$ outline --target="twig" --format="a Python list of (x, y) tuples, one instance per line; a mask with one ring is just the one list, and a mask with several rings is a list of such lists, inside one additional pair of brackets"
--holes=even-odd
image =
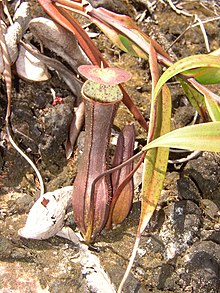
[(118, 289), (117, 292), (117, 293), (121, 293), (124, 285), (126, 281), (127, 280), (132, 267), (136, 256), (140, 241), (141, 237), (141, 236), (139, 233), (136, 237), (135, 243), (133, 249), (131, 257), (130, 256), (128, 267), (127, 265), (126, 271), (122, 279)]
[(9, 121), (6, 121), (6, 130), (8, 137), (9, 140), (11, 144), (22, 157), (28, 162), (35, 172), (39, 181), (40, 187), (40, 195), (43, 195), (44, 193), (44, 183), (41, 175), (38, 169), (34, 163), (32, 161), (18, 146), (15, 142), (12, 137), (12, 135), (9, 124)]
[(210, 1), (210, 0), (206, 1), (204, 1), (200, 2), (200, 5), (204, 8), (213, 13), (216, 15), (219, 15), (217, 9), (215, 9), (220, 7), (219, 4), (215, 3), (218, 1), (212, 0), (212, 9), (206, 6), (205, 3), (210, 4), (211, 4)]
[(191, 154), (184, 158), (173, 160), (168, 160), (168, 163), (171, 164), (178, 164), (188, 162), (188, 161), (198, 157), (202, 152), (200, 151), (195, 151), (191, 153)]
[(1, 23), (0, 24), (0, 43), (1, 51), (4, 67), (3, 74), (5, 81), (6, 85), (6, 89), (8, 100), (6, 115), (5, 119), (7, 124), (10, 116), (11, 100), (11, 90), (12, 84), (11, 77), (11, 73), (10, 58), (8, 53), (8, 49), (3, 35)]
[(208, 54), (210, 51), (209, 41), (208, 39), (204, 25), (201, 20), (198, 16), (197, 14), (195, 17), (195, 22), (196, 20), (198, 21), (198, 25), (199, 25), (203, 35), (206, 47)]
[(8, 0), (2, 0), (3, 5), (4, 9), (4, 13), (5, 13), (9, 21), (10, 25), (14, 24), (13, 23), (13, 22), (8, 9)]
[[(220, 16), (215, 17), (211, 17), (203, 20), (199, 19), (198, 21), (198, 17), (196, 14), (194, 22), (195, 23), (190, 24), (179, 36), (175, 39), (169, 47), (168, 50), (178, 41), (179, 41), (179, 40), (188, 30), (197, 26), (200, 26), (201, 30), (203, 29), (201, 27), (202, 25), (204, 29), (204, 24), (208, 23), (209, 22), (220, 20)], [(207, 38), (206, 31), (205, 33), (205, 34)], [(197, 21), (196, 23), (195, 21), (196, 19)], [(210, 52), (209, 50), (208, 52)]]
[(182, 14), (188, 17), (192, 17), (193, 15), (183, 10), (177, 8), (172, 1), (173, 0), (166, 0), (167, 2), (174, 11), (178, 14)]
[(27, 155), (18, 147), (13, 138), (12, 135), (10, 128), (10, 124), (11, 106), (11, 100), (12, 80), (12, 76), (11, 72), (10, 59), (7, 46), (3, 35), (1, 24), (0, 25), (0, 48), (1, 50), (4, 67), (3, 74), (5, 80), (6, 86), (7, 97), (8, 99), (6, 115), (5, 119), (6, 125), (6, 130), (8, 137), (9, 140), (12, 145), (25, 160), (29, 163), (36, 173), (37, 176), (40, 184), (40, 187), (41, 195), (44, 194), (44, 185), (42, 177), (39, 171), (35, 165)]
[[(202, 22), (200, 23), (205, 24), (209, 22), (220, 20), (220, 16), (215, 16), (217, 17), (210, 17), (200, 21)], [(193, 27), (200, 25), (199, 23), (195, 23), (190, 26)]]

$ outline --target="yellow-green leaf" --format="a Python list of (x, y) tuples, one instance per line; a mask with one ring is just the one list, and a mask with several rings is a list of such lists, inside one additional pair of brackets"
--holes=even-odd
[(196, 55), (184, 58), (178, 61), (169, 67), (163, 74), (160, 78), (157, 84), (155, 91), (155, 97), (159, 93), (163, 85), (164, 84), (171, 78), (181, 73), (190, 77), (193, 77), (193, 73), (189, 69), (194, 69), (200, 67), (202, 68), (205, 67), (220, 68), (220, 58), (217, 56), (201, 54), (200, 55)]
[(204, 96), (199, 92), (192, 87), (190, 86), (180, 78), (178, 78), (181, 84), (183, 89), (184, 89), (186, 95), (191, 104), (198, 113), (203, 119), (205, 122), (206, 116), (206, 114)]
[[(141, 213), (139, 225), (138, 230), (138, 234), (142, 233), (149, 221), (155, 209), (159, 199), (165, 178), (168, 161), (169, 149), (158, 147), (160, 148), (155, 148), (148, 151), (144, 161), (144, 166), (142, 184), (142, 198)], [(162, 91), (159, 95), (154, 98), (152, 93), (152, 98), (151, 115), (149, 128), (148, 141), (151, 141), (160, 136), (170, 131), (171, 117), (171, 96), (168, 87), (164, 84)], [(150, 67), (152, 78), (152, 91), (154, 93), (154, 88), (156, 84), (159, 77), (159, 72), (156, 53), (153, 47), (154, 46), (150, 46), (150, 52), (149, 59)]]
[(208, 85), (209, 84), (215, 84), (220, 83), (220, 69), (218, 68), (213, 68), (211, 64), (210, 65), (209, 67), (204, 67), (200, 68), (192, 69), (188, 71), (182, 72), (186, 75), (194, 77), (196, 80), (202, 84)]
[(220, 152), (220, 121), (216, 122), (210, 122), (196, 125), (188, 126), (170, 132), (154, 140), (148, 144), (143, 148), (143, 151), (146, 151), (152, 148), (159, 147), (168, 147), (166, 148), (172, 147), (182, 149), (187, 149), (193, 151), (197, 150), (204, 151), (216, 152)]
[(90, 20), (97, 25), (112, 42), (124, 51), (136, 56), (143, 58), (148, 59), (149, 49), (150, 44), (152, 44), (162, 60), (163, 59), (166, 64), (166, 60), (170, 65), (170, 57), (157, 42), (142, 32), (130, 17), (123, 15), (117, 14), (109, 11), (102, 8), (93, 9), (90, 13)]
[(220, 97), (211, 91), (206, 87), (205, 87), (199, 83), (195, 80), (191, 80), (191, 84), (201, 93), (203, 94), (206, 106), (207, 109), (211, 119), (213, 120), (211, 121), (220, 121)]

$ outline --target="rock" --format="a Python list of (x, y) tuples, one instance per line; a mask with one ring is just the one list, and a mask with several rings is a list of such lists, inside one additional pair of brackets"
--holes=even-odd
[(219, 209), (217, 205), (212, 201), (208, 199), (203, 199), (200, 201), (200, 205), (203, 210), (204, 213), (209, 217), (214, 220), (215, 218), (216, 220), (219, 215), (220, 217)]
[(184, 272), (180, 275), (183, 281), (183, 287), (190, 287), (193, 292), (199, 292), (204, 293), (208, 292), (213, 293), (219, 292), (220, 284), (220, 246), (212, 241), (202, 241), (202, 242), (194, 244), (188, 251), (186, 255), (183, 257), (183, 261), (185, 264)]
[(42, 131), (44, 131), (44, 136), (40, 145), (39, 148), (43, 161), (46, 166), (52, 166), (51, 170), (53, 170), (52, 168), (56, 167), (56, 163), (57, 161), (61, 162), (65, 162), (65, 151), (63, 145), (67, 137), (72, 117), (72, 103), (63, 103), (65, 104), (60, 104), (54, 107), (48, 107), (42, 114), (42, 118), (41, 127), (43, 127)]
[(160, 231), (159, 235), (163, 242), (165, 246), (166, 256), (167, 259), (172, 259), (178, 255), (182, 253), (187, 249), (189, 245), (196, 241), (196, 240), (199, 235), (199, 230), (201, 226), (201, 210), (196, 204), (189, 200), (183, 200), (178, 202), (170, 204), (169, 206), (164, 209), (165, 213), (165, 221)]
[(29, 212), (30, 207), (33, 205), (34, 201), (34, 197), (28, 194), (24, 194), (24, 195), (18, 198), (15, 203), (16, 206), (16, 210), (18, 214), (26, 213)]
[(200, 199), (201, 199), (201, 195), (195, 183), (187, 176), (182, 176), (181, 178), (177, 180), (177, 185), (179, 197), (186, 200), (190, 200), (198, 204)]
[(0, 251), (1, 259), (5, 259), (9, 258), (13, 250), (13, 246), (11, 242), (11, 241), (6, 238), (2, 236), (0, 238)]
[(195, 114), (195, 111), (191, 105), (187, 105), (185, 106), (179, 107), (175, 110), (174, 119), (173, 117), (174, 123), (173, 121), (174, 127), (174, 128), (178, 128), (186, 126), (191, 123)]
[(34, 273), (34, 269), (32, 265), (28, 265), (21, 262), (16, 264), (3, 262), (0, 261), (0, 272), (1, 284), (1, 288), (5, 288), (0, 292), (21, 292), (26, 293), (30, 292), (49, 293), (49, 288), (43, 288), (40, 283), (40, 282), (37, 277)]
[(219, 195), (220, 173), (220, 165), (214, 160), (213, 156), (209, 156), (205, 152), (202, 157), (200, 157), (197, 159), (189, 161), (184, 169), (183, 175), (190, 177), (196, 184), (202, 196), (202, 198), (206, 198), (211, 200), (215, 199), (215, 201), (220, 203)]

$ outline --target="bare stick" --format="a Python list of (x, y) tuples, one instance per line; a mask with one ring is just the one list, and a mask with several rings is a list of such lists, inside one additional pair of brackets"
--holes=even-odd
[(127, 267), (124, 275), (119, 286), (117, 293), (121, 293), (124, 285), (126, 281), (127, 280), (132, 267), (136, 256), (137, 250), (138, 249), (141, 237), (141, 234), (138, 234), (136, 237), (135, 243), (133, 249), (132, 254), (129, 260), (129, 263)]
[(6, 130), (8, 137), (9, 140), (11, 144), (22, 157), (28, 162), (35, 172), (39, 181), (40, 187), (40, 195), (43, 195), (44, 193), (44, 183), (41, 175), (38, 169), (31, 159), (19, 148), (13, 139), (12, 136), (10, 128), (9, 123), (10, 122), (6, 121)]
[(204, 26), (204, 24), (215, 21), (218, 21), (220, 18), (220, 16), (212, 17), (210, 17), (206, 19), (202, 20), (196, 15), (195, 18), (194, 23), (190, 24), (179, 36), (175, 39), (169, 47), (168, 50), (184, 35), (188, 30), (197, 26), (200, 26), (201, 29), (203, 34), (206, 46), (208, 52), (210, 52), (209, 44), (208, 39)]
[(192, 17), (193, 15), (183, 10), (176, 8), (176, 7), (172, 1), (173, 0), (166, 0), (172, 9), (178, 14), (182, 14), (188, 17)]
[(201, 20), (198, 16), (197, 14), (195, 17), (195, 20), (197, 20), (203, 35), (207, 51), (208, 52), (210, 52), (209, 40), (208, 39), (205, 28)]
[(6, 130), (8, 137), (9, 140), (12, 145), (28, 163), (29, 163), (36, 173), (37, 176), (40, 184), (41, 195), (44, 194), (44, 185), (42, 177), (39, 171), (35, 165), (31, 160), (17, 145), (13, 139), (10, 128), (10, 124), (11, 104), (11, 98), (12, 82), (12, 78), (10, 62), (7, 45), (6, 45), (4, 37), (2, 32), (1, 23), (0, 26), (0, 47), (2, 55), (4, 65), (4, 69), (3, 74), (5, 80), (6, 86), (7, 96), (8, 100), (7, 109), (5, 120), (6, 124)]

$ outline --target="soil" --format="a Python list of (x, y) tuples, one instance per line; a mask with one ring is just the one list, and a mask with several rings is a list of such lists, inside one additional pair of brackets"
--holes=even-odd
[[(158, 206), (152, 220), (143, 234), (138, 252), (132, 271), (124, 288), (124, 292), (185, 292), (218, 293), (220, 289), (220, 155), (204, 152), (189, 162), (182, 164), (169, 165), (164, 186)], [(79, 262), (75, 261), (79, 249), (72, 242), (56, 236), (46, 240), (29, 240), (19, 237), (18, 230), (23, 227), (29, 211), (39, 193), (39, 185), (35, 174), (29, 165), (10, 144), (6, 135), (4, 121), (7, 103), (3, 81), (0, 93), (0, 256), (0, 292), (63, 292), (89, 292), (88, 285), (81, 269)], [(67, 138), (72, 117), (75, 98), (68, 87), (55, 72), (51, 71), (51, 80), (43, 82), (31, 82), (20, 78), (14, 73), (13, 81), (11, 126), (15, 140), (36, 164), (44, 179), (46, 191), (52, 191), (58, 188), (72, 184), (76, 175), (79, 162), (75, 154), (67, 161), (65, 154), (65, 142)], [(217, 1), (173, 1), (177, 8), (194, 16), (186, 16), (173, 10), (167, 1), (124, 0), (104, 1), (90, 1), (95, 5), (100, 5), (117, 12), (129, 14), (143, 31), (156, 40), (167, 50), (174, 60), (195, 54), (207, 53), (207, 49), (200, 25), (193, 27), (184, 32), (194, 19), (195, 15), (201, 19), (215, 18), (220, 15), (220, 8)], [(136, 198), (129, 216), (122, 224), (107, 232), (103, 231), (91, 249), (98, 258), (113, 284), (117, 288), (125, 271), (134, 242), (140, 214), (140, 187), (136, 187)], [(127, 69), (132, 75), (132, 79), (126, 85), (126, 89), (148, 121), (150, 113), (151, 83), (148, 62), (128, 55), (118, 49), (95, 27), (91, 25), (90, 30), (98, 34), (94, 40), (100, 50), (111, 65)], [(172, 93), (173, 109), (172, 128), (187, 126), (192, 122), (195, 112), (187, 102), (183, 92), (175, 81), (171, 80), (168, 84)], [(142, 144), (146, 142), (146, 135), (124, 105), (120, 105), (114, 123), (114, 129), (119, 130), (128, 122), (134, 122), (136, 129), (136, 141)], [(204, 25), (211, 51), (220, 48), (220, 19), (214, 19)], [(35, 1), (31, 1), (33, 17), (45, 14)], [(56, 95), (64, 99), (64, 103), (52, 105), (51, 87), (55, 90)], [(210, 86), (216, 94), (220, 93), (219, 86)]]

